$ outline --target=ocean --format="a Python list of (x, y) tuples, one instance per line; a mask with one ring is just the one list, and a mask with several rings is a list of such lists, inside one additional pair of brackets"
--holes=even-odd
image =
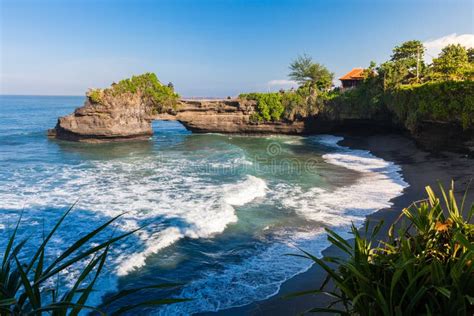
[[(318, 256), (329, 244), (323, 231), (327, 226), (346, 236), (352, 222), (359, 226), (368, 214), (391, 205), (390, 200), (399, 195), (408, 184), (403, 180), (399, 167), (366, 151), (350, 149), (339, 145), (340, 137), (324, 135), (306, 137), (292, 136), (247, 136), (212, 134), (192, 134), (178, 122), (157, 121), (153, 123), (154, 135), (147, 141), (101, 144), (87, 144), (48, 139), (45, 131), (54, 126), (58, 117), (70, 113), (84, 102), (84, 97), (36, 96), (0, 96), (0, 255), (6, 245), (10, 233), (22, 212), (19, 238), (29, 238), (20, 259), (26, 259), (67, 208), (77, 203), (51, 242), (47, 253), (50, 260), (83, 235), (120, 213), (124, 215), (96, 241), (146, 225), (144, 229), (132, 235), (111, 249), (106, 269), (89, 303), (99, 305), (104, 296), (123, 289), (166, 282), (180, 282), (182, 287), (164, 292), (149, 290), (130, 298), (137, 301), (157, 297), (180, 297), (193, 299), (186, 303), (134, 310), (141, 315), (185, 315), (240, 306), (275, 295), (284, 281), (310, 268), (312, 262), (287, 255), (303, 249)], [(73, 266), (58, 278), (60, 288), (65, 290), (78, 275), (81, 266)]]

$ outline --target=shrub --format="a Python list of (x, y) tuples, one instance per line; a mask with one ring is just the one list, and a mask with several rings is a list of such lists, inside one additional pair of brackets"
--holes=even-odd
[[(442, 82), (434, 82), (402, 86), (386, 95), (387, 104), (389, 109), (394, 112), (398, 119), (410, 129), (416, 128), (419, 121), (426, 120), (439, 121), (453, 123), (461, 125), (465, 129), (474, 128), (474, 81), (444, 81)], [(413, 122), (412, 117), (418, 118), (418, 122)]]
[(238, 97), (242, 99), (253, 100), (257, 102), (256, 107), (256, 111), (255, 115), (252, 115), (251, 119), (256, 122), (269, 121), (277, 121), (281, 119), (283, 115), (285, 109), (282, 103), (282, 95), (279, 93), (251, 93), (247, 94), (242, 94)]
[[(29, 261), (22, 261), (18, 258), (27, 258), (22, 252), (23, 246), (27, 243), (27, 239), (17, 242), (17, 233), (21, 220), (21, 216), (7, 244), (3, 250), (3, 257), (0, 269), (0, 315), (42, 315), (47, 313), (54, 315), (77, 315), (82, 312), (92, 311), (105, 315), (99, 308), (87, 305), (88, 296), (95, 290), (94, 286), (106, 263), (106, 258), (111, 247), (117, 242), (134, 233), (139, 229), (111, 238), (99, 244), (90, 243), (94, 238), (121, 216), (113, 218), (89, 233), (81, 237), (56, 258), (47, 258), (46, 249), (54, 234), (72, 209), (72, 206), (59, 220), (51, 231), (46, 236)], [(87, 263), (75, 281), (73, 286), (63, 293), (59, 293), (58, 286), (54, 284), (59, 282), (58, 275), (74, 265), (82, 262)], [(112, 314), (119, 315), (137, 307), (167, 304), (184, 301), (184, 299), (157, 299), (131, 304), (120, 308)], [(104, 303), (105, 307), (122, 298), (145, 289), (176, 287), (176, 284), (160, 284), (145, 287), (125, 290), (115, 295)]]
[(101, 89), (92, 89), (88, 91), (87, 96), (92, 103), (97, 104), (102, 104), (103, 102), (102, 96), (103, 92)]
[[(397, 223), (392, 225), (386, 237), (386, 241), (380, 241), (378, 246), (371, 245), (381, 226), (377, 225), (369, 237), (367, 223), (364, 236), (352, 225), (352, 232), (355, 238), (354, 243), (347, 241), (331, 230), (327, 229), (329, 241), (348, 255), (348, 259), (327, 257), (319, 259), (306, 252), (302, 257), (311, 259), (328, 273), (328, 278), (320, 289), (294, 295), (313, 294), (328, 295), (335, 299), (325, 308), (314, 308), (313, 312), (324, 311), (347, 315), (465, 315), (474, 313), (474, 225), (469, 223), (474, 213), (474, 204), (467, 214), (463, 213), (465, 197), (459, 207), (454, 195), (454, 184), (451, 188), (447, 193), (441, 187), (444, 207), (431, 188), (427, 187), (428, 198), (403, 210), (399, 220), (403, 218), (408, 225), (402, 224), (395, 237), (394, 232)], [(334, 282), (335, 289), (328, 289), (328, 279)], [(337, 268), (330, 267), (328, 263), (337, 263)], [(333, 307), (337, 304), (343, 308), (339, 310)]]
[(151, 106), (154, 111), (161, 113), (176, 109), (177, 103), (179, 98), (178, 94), (174, 92), (174, 87), (172, 84), (164, 85), (160, 82), (154, 73), (147, 73), (140, 75), (131, 77), (112, 84), (110, 88), (104, 89), (92, 89), (87, 95), (92, 103), (102, 104), (104, 99), (104, 95), (121, 96), (119, 95), (141, 93), (142, 98)]

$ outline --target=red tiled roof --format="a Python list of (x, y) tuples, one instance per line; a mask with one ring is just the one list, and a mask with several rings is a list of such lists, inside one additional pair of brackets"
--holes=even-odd
[(361, 80), (365, 77), (363, 75), (364, 69), (362, 68), (355, 68), (343, 76), (338, 79), (341, 80)]

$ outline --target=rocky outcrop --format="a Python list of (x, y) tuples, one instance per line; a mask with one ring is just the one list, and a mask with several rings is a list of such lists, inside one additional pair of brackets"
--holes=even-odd
[(151, 120), (151, 110), (147, 104), (143, 103), (141, 96), (138, 94), (127, 94), (119, 97), (115, 97), (111, 95), (104, 95), (101, 104), (94, 103), (88, 98), (83, 106), (75, 110), (73, 114), (59, 118), (56, 127), (48, 131), (48, 136), (66, 140), (90, 142), (118, 141), (142, 139), (146, 139), (152, 135)]
[(197, 133), (205, 133), (209, 132), (239, 134), (280, 134), (297, 135), (327, 133), (364, 133), (369, 135), (385, 132), (401, 132), (409, 134), (424, 148), (435, 151), (448, 150), (467, 152), (474, 152), (474, 130), (465, 131), (458, 125), (439, 122), (424, 122), (415, 130), (407, 130), (401, 123), (396, 123), (390, 115), (378, 115), (370, 117), (362, 117), (341, 111), (336, 113), (324, 112), (315, 117), (304, 120), (257, 123), (251, 120), (251, 116), (255, 111), (256, 101), (239, 99), (221, 100), (180, 100), (175, 110), (157, 114), (151, 105), (145, 102), (139, 94), (130, 94), (115, 96), (105, 94), (100, 104), (91, 102), (88, 98), (83, 106), (75, 110), (73, 114), (59, 118), (55, 128), (49, 131), (49, 136), (66, 140), (85, 142), (127, 141), (148, 139), (153, 133), (151, 126), (152, 120), (175, 120), (180, 122), (188, 129)]
[(104, 95), (100, 104), (94, 103), (88, 98), (83, 106), (75, 110), (73, 114), (59, 118), (56, 127), (48, 131), (50, 137), (66, 140), (85, 142), (122, 141), (142, 139), (146, 139), (152, 135), (151, 120), (175, 120), (180, 122), (188, 129), (194, 132), (238, 133), (251, 134), (305, 134), (308, 130), (304, 121), (259, 123), (253, 122), (250, 118), (255, 108), (255, 101), (234, 99), (228, 100), (180, 100), (175, 110), (166, 113), (156, 114), (151, 106), (143, 101), (142, 97), (138, 94), (127, 94), (119, 96)]
[(188, 129), (194, 132), (203, 133), (209, 132), (222, 133), (265, 134), (303, 134), (306, 130), (304, 121), (284, 122), (278, 122), (256, 123), (251, 120), (251, 116), (255, 110), (256, 101), (247, 100), (234, 99), (230, 100), (181, 100), (177, 111), (173, 115), (167, 114), (160, 114), (155, 116), (155, 119), (168, 120), (176, 120), (182, 123)]

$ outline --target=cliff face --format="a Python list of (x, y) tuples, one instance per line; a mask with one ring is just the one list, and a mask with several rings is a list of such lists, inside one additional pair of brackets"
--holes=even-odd
[(180, 122), (188, 129), (194, 132), (238, 133), (253, 134), (301, 134), (305, 132), (305, 125), (303, 121), (289, 122), (280, 122), (256, 123), (251, 121), (250, 117), (254, 111), (256, 105), (255, 101), (241, 100), (181, 100), (175, 115), (158, 115), (154, 117), (157, 119), (165, 119), (176, 120)]
[(59, 118), (56, 127), (48, 132), (49, 136), (66, 140), (92, 142), (144, 139), (148, 138), (152, 134), (150, 110), (148, 106), (144, 104), (139, 94), (129, 94), (124, 96), (116, 97), (109, 95), (104, 96), (101, 104), (92, 103), (88, 98), (82, 107), (76, 109), (72, 114)]
[(316, 117), (305, 119), (307, 120), (258, 123), (253, 122), (250, 118), (255, 110), (255, 101), (235, 99), (229, 100), (180, 100), (176, 110), (160, 114), (156, 114), (151, 106), (138, 94), (129, 94), (116, 97), (109, 95), (104, 95), (101, 104), (93, 103), (88, 99), (82, 107), (75, 110), (73, 114), (59, 118), (56, 127), (49, 131), (49, 136), (66, 140), (85, 142), (123, 141), (148, 139), (152, 134), (151, 121), (156, 120), (175, 120), (180, 122), (188, 129), (194, 132), (201, 133), (211, 132), (218, 133), (249, 134), (281, 134), (296, 135), (326, 133), (363, 133), (369, 135), (387, 131), (408, 133), (424, 148), (435, 151), (446, 150), (469, 152), (474, 152), (474, 130), (462, 130), (461, 126), (439, 122), (422, 122), (415, 130), (407, 130), (403, 125), (394, 121), (392, 115), (376, 113), (375, 115), (359, 115), (349, 112), (335, 110), (322, 112)]
[(121, 141), (146, 139), (152, 135), (151, 120), (176, 120), (180, 122), (188, 129), (194, 132), (239, 133), (254, 134), (302, 134), (307, 132), (304, 121), (287, 122), (254, 123), (249, 119), (255, 108), (255, 101), (235, 100), (182, 100), (178, 102), (177, 110), (162, 114), (153, 114), (153, 109), (137, 94), (116, 97), (110, 96), (104, 96), (101, 104), (93, 103), (88, 99), (82, 107), (75, 110), (73, 114), (59, 118), (56, 127), (48, 132), (49, 136), (66, 140), (86, 142)]

